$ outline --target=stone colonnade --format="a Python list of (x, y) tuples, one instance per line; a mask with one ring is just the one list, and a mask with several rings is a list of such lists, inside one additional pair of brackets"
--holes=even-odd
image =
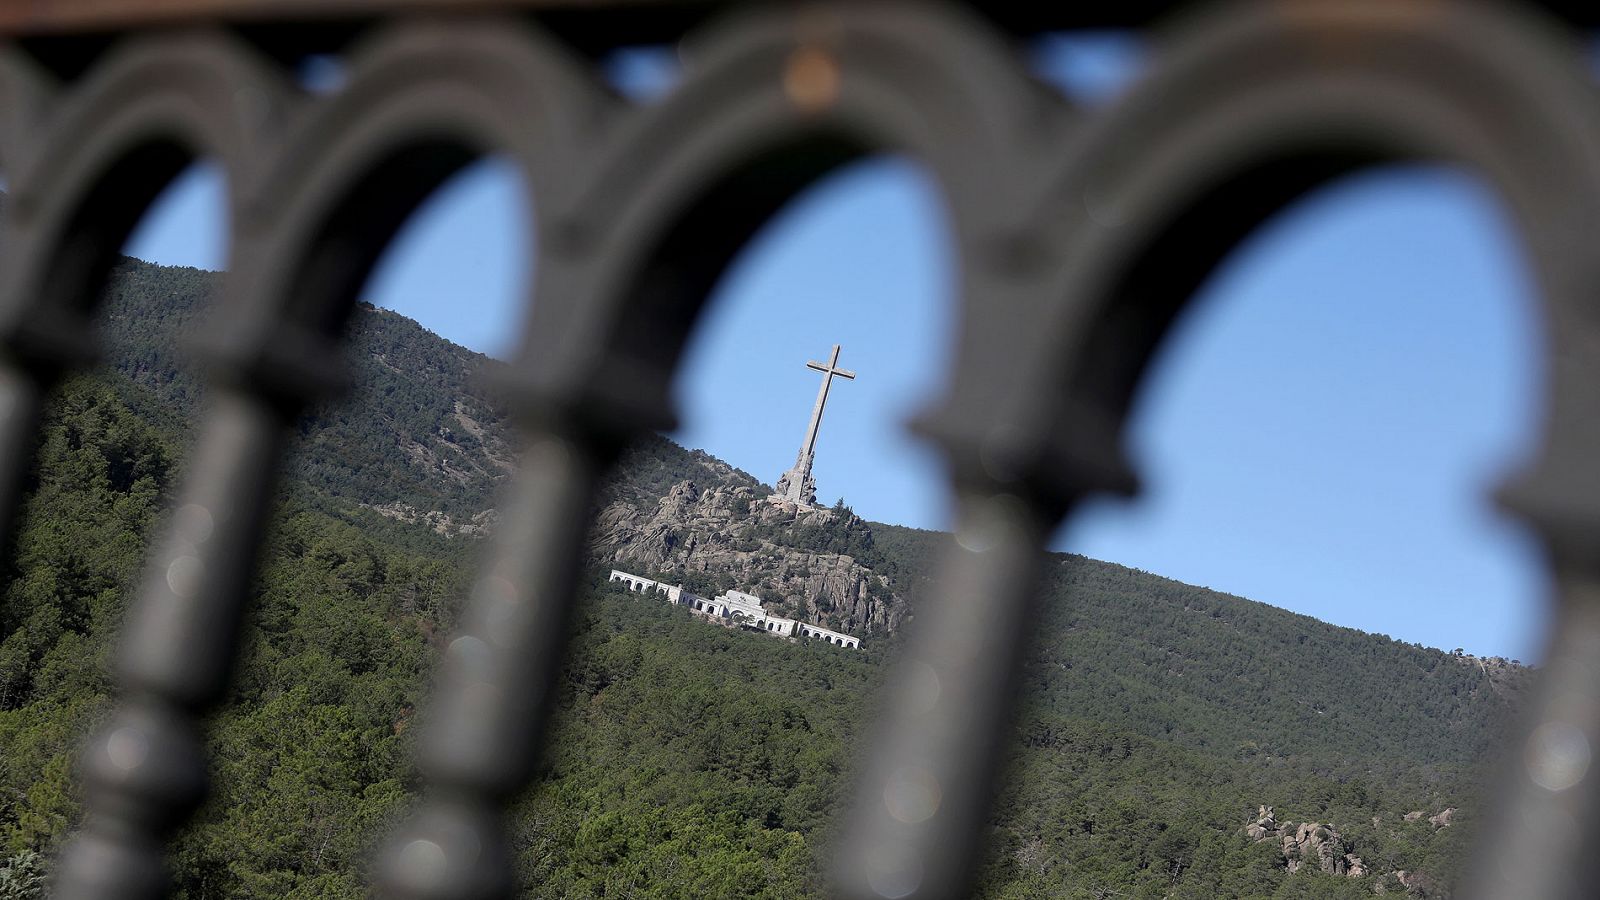
[(675, 605), (689, 606), (693, 612), (717, 619), (733, 620), (748, 628), (781, 637), (802, 637), (821, 640), (834, 645), (857, 650), (861, 643), (857, 637), (795, 620), (767, 614), (761, 597), (732, 589), (712, 599), (701, 598), (677, 585), (671, 585), (619, 570), (612, 569), (607, 580), (626, 584), (630, 592), (659, 594)]

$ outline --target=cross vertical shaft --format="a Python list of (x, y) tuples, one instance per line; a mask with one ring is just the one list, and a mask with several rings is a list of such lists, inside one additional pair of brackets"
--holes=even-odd
[(831, 382), (835, 376), (853, 380), (856, 376), (854, 372), (838, 368), (837, 364), (841, 349), (841, 345), (834, 345), (827, 364), (809, 360), (806, 367), (822, 373), (823, 377), (804, 440), (794, 466), (780, 477), (774, 497), (802, 505), (815, 505), (815, 485), (811, 470), (817, 436), (831, 387)]
[(855, 373), (837, 368), (837, 363), (841, 347), (834, 344), (829, 362), (825, 365), (808, 360), (807, 367), (824, 373), (802, 450), (802, 456), (809, 458), (814, 454), (815, 443), (820, 423), (829, 394), (832, 380), (835, 375), (849, 379), (855, 379)]

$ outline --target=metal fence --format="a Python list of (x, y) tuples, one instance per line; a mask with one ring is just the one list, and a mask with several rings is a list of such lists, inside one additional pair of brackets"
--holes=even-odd
[[(175, 515), (130, 612), (119, 656), (120, 708), (84, 754), (88, 819), (59, 862), (59, 896), (141, 898), (163, 893), (163, 844), (203, 798), (202, 714), (221, 697), (236, 649), (246, 586), (289, 422), (343, 381), (338, 340), (363, 279), (403, 218), (450, 174), (487, 153), (513, 161), (534, 195), (538, 263), (528, 328), (505, 385), (529, 443), (460, 633), (450, 644), (420, 761), (429, 793), (375, 874), (385, 897), (500, 897), (514, 890), (502, 812), (526, 782), (541, 738), (598, 474), (632, 436), (672, 423), (667, 387), (713, 280), (753, 230), (810, 181), (862, 154), (904, 153), (931, 171), (952, 219), (960, 275), (959, 360), (941, 401), (917, 425), (947, 459), (958, 531), (899, 671), (833, 881), (841, 897), (960, 897), (974, 866), (1044, 541), (1080, 496), (1135, 487), (1119, 441), (1131, 394), (1155, 345), (1200, 280), (1253, 226), (1312, 187), (1367, 165), (1416, 159), (1453, 161), (1484, 175), (1514, 214), (1539, 287), (1552, 382), (1539, 459), (1502, 496), (1543, 538), (1561, 593), (1555, 643), (1466, 890), (1475, 898), (1592, 898), (1600, 889), (1600, 782), (1587, 778), (1600, 727), (1600, 252), (1600, 106), (1586, 68), (1586, 6), (1515, 8), (1431, 0), (1337, 0), (1217, 6), (1140, 2), (1087, 11), (1065, 4), (854, 3), (751, 6), (657, 0), (286, 0), (0, 1), (0, 166), (9, 187), (0, 258), (0, 520), (9, 528), (49, 384), (93, 356), (89, 324), (106, 273), (133, 224), (170, 179), (197, 158), (216, 160), (227, 175), (231, 219), (229, 277), (205, 351), (211, 401)], [(1106, 24), (1151, 27), (1153, 66), (1125, 95), (1105, 108), (1083, 109), (1032, 81), (1015, 38), (1044, 30)], [(594, 60), (618, 44), (671, 41), (685, 59), (684, 80), (656, 104), (634, 106), (606, 90)], [(298, 60), (332, 51), (348, 62), (348, 79), (335, 92), (308, 93), (292, 77)]]

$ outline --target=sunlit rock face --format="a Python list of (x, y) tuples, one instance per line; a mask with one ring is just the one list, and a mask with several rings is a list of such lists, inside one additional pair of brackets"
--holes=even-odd
[(882, 634), (898, 628), (904, 604), (885, 579), (846, 550), (870, 545), (871, 533), (867, 523), (845, 510), (812, 508), (768, 500), (759, 486), (742, 482), (729, 466), (724, 473), (708, 467), (705, 477), (675, 483), (654, 506), (632, 499), (615, 499), (599, 510), (590, 543), (597, 560), (651, 576), (660, 575), (705, 595), (735, 587), (761, 595), (770, 606), (796, 618), (857, 634)]
[(1312, 865), (1327, 874), (1344, 876), (1349, 874), (1352, 868), (1365, 872), (1360, 859), (1349, 853), (1342, 837), (1332, 826), (1315, 823), (1302, 823), (1291, 831), (1286, 825), (1281, 831), (1281, 844), (1287, 867), (1291, 873), (1298, 870), (1303, 866)]
[[(1261, 805), (1254, 819), (1243, 828), (1245, 835), (1255, 843), (1276, 842), (1280, 849), (1284, 868), (1290, 873), (1316, 871), (1340, 877), (1365, 878), (1374, 873), (1357, 853), (1358, 848), (1333, 825), (1315, 822), (1296, 823), (1278, 820), (1273, 806)], [(1378, 874), (1372, 884), (1376, 894), (1395, 892), (1433, 897), (1437, 882), (1430, 874), (1416, 871), (1396, 870)], [(1431, 817), (1424, 811), (1410, 811), (1399, 818), (1402, 824), (1419, 823), (1424, 817), (1434, 829), (1451, 828), (1457, 813), (1456, 807), (1447, 807)], [(1383, 827), (1383, 819), (1375, 816), (1372, 821), (1374, 829)]]
[(1272, 807), (1263, 805), (1258, 808), (1257, 818), (1244, 828), (1246, 835), (1257, 843), (1275, 840), (1279, 842), (1286, 870), (1293, 874), (1308, 866), (1330, 875), (1358, 878), (1365, 877), (1368, 871), (1362, 859), (1353, 852), (1339, 832), (1332, 825), (1310, 822), (1297, 824), (1289, 822), (1279, 823)]

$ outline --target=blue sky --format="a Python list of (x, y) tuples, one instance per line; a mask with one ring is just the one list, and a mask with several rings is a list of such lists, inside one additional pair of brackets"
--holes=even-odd
[[(1129, 444), (1147, 488), (1135, 501), (1095, 501), (1064, 526), (1054, 546), (1278, 605), (1328, 621), (1447, 649), (1536, 660), (1542, 644), (1548, 584), (1527, 534), (1491, 506), (1486, 495), (1530, 451), (1542, 419), (1538, 321), (1529, 277), (1502, 209), (1484, 185), (1466, 173), (1426, 166), (1371, 171), (1327, 187), (1268, 222), (1229, 258), (1198, 294), (1154, 365), (1136, 408)], [(677, 440), (712, 452), (770, 483), (794, 461), (818, 378), (803, 365), (842, 343), (841, 364), (860, 376), (835, 388), (819, 442), (816, 472), (821, 500), (844, 499), (869, 519), (933, 528), (946, 524), (937, 458), (904, 433), (902, 422), (933, 394), (950, 360), (954, 268), (945, 220), (931, 182), (905, 159), (872, 159), (834, 173), (798, 198), (756, 236), (719, 284), (678, 384), (683, 421)], [(368, 286), (367, 299), (410, 316), (451, 340), (494, 355), (509, 349), (531, 261), (520, 258), (530, 225), (510, 188), (517, 174), (491, 159), (456, 177), (412, 219)], [(220, 268), (224, 257), (218, 172), (200, 165), (169, 190), (129, 243), (130, 254), (163, 263)], [(1128, 36), (1103, 34), (1043, 40), (1031, 52), (1037, 73), (1084, 103), (1101, 103), (1138, 74), (1143, 48)], [(670, 88), (675, 62), (670, 52), (640, 49), (607, 64), (613, 82), (642, 103)]]

